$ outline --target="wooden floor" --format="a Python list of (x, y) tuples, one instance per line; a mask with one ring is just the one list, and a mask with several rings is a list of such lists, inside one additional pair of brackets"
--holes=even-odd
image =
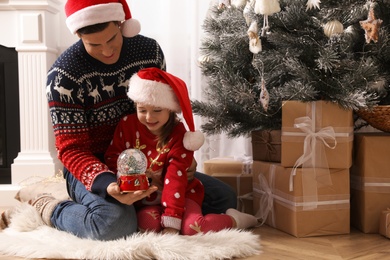
[(296, 260), (303, 259), (329, 259), (333, 260), (340, 259), (360, 259), (364, 260), (373, 259), (390, 259), (390, 239), (384, 237), (379, 234), (365, 234), (355, 229), (351, 229), (350, 234), (342, 235), (325, 236), (304, 238), (297, 238), (268, 226), (264, 226), (253, 230), (260, 235), (263, 252), (260, 256), (247, 258), (247, 260), (264, 259), (281, 259), (285, 260), (292, 259)]
[[(318, 260), (323, 259), (335, 260), (340, 259), (359, 259), (363, 260), (380, 259), (390, 259), (390, 239), (384, 237), (379, 234), (365, 234), (357, 230), (352, 228), (350, 234), (302, 238), (297, 238), (281, 231), (275, 229), (268, 226), (261, 226), (252, 231), (260, 235), (260, 241), (262, 248), (262, 254), (258, 256), (254, 256), (238, 260), (276, 259), (287, 260), (292, 259), (296, 260), (305, 259), (314, 259)], [(25, 259), (19, 257), (0, 256), (0, 260), (18, 260)], [(4, 210), (0, 206), (0, 213)]]

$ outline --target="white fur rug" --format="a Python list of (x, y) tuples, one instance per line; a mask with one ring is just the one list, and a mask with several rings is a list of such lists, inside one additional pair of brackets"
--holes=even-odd
[(145, 233), (139, 233), (126, 238), (113, 241), (96, 241), (85, 239), (81, 239), (68, 233), (54, 229), (44, 225), (36, 210), (30, 205), (23, 203), (13, 216), (10, 227), (0, 232), (0, 255), (5, 255), (29, 258), (66, 259), (92, 259), (96, 260), (123, 259), (153, 259), (170, 260), (181, 259), (185, 260), (212, 259), (223, 259), (242, 258), (261, 254), (260, 237), (249, 231), (229, 230), (192, 236), (183, 236), (167, 234)]

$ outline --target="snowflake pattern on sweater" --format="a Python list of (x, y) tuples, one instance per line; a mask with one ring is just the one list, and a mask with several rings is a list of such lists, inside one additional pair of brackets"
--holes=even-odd
[[(120, 154), (125, 150), (131, 148), (139, 149), (144, 153), (148, 160), (148, 170), (151, 172), (158, 172), (162, 171), (161, 177), (164, 185), (161, 196), (161, 205), (165, 208), (161, 219), (163, 227), (171, 227), (180, 230), (182, 219), (185, 209), (185, 202), (186, 198), (193, 200), (201, 207), (204, 196), (204, 188), (202, 183), (197, 179), (188, 182), (187, 175), (187, 171), (192, 162), (194, 152), (184, 148), (183, 143), (183, 137), (187, 130), (182, 122), (178, 123), (174, 128), (169, 138), (169, 142), (162, 148), (157, 148), (157, 141), (156, 136), (149, 131), (138, 119), (136, 113), (123, 118), (118, 125), (112, 142), (105, 155), (105, 160), (110, 169), (115, 172), (117, 171), (117, 160)], [(145, 202), (144, 205), (149, 205)]]
[[(130, 38), (124, 38), (120, 58), (115, 64), (107, 65), (93, 58), (87, 53), (81, 40), (69, 47), (56, 61), (48, 72), (46, 92), (55, 136), (55, 143), (59, 158), (67, 169), (90, 190), (94, 191), (104, 197), (106, 186), (116, 178), (103, 161), (103, 156), (112, 138), (117, 124), (124, 115), (135, 112), (133, 103), (127, 96), (128, 84), (131, 76), (141, 69), (149, 67), (157, 67), (165, 70), (165, 59), (160, 46), (155, 40), (141, 35)], [(102, 173), (99, 184), (94, 185), (95, 178)]]

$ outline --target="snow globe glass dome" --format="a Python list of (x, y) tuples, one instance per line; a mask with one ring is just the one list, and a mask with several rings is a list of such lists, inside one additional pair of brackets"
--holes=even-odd
[(133, 192), (139, 190), (147, 190), (149, 186), (148, 178), (145, 173), (147, 166), (147, 159), (143, 152), (138, 149), (125, 149), (119, 156), (117, 162), (117, 168), (118, 172), (117, 174), (118, 180), (118, 184), (122, 192)]

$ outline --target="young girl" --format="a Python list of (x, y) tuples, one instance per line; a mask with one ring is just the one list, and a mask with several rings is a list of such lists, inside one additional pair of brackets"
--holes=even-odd
[[(180, 79), (158, 68), (146, 68), (131, 77), (128, 95), (136, 104), (136, 115), (129, 115), (123, 118), (118, 125), (112, 142), (105, 155), (105, 160), (110, 169), (116, 172), (118, 155), (125, 149), (134, 148), (141, 150), (148, 159), (148, 168), (146, 172), (147, 176), (152, 179), (153, 184), (161, 183), (162, 187), (149, 198), (143, 200), (137, 211), (139, 229), (145, 231), (180, 233), (184, 235), (191, 235), (202, 232), (217, 231), (227, 228), (247, 228), (257, 225), (257, 220), (254, 216), (240, 212), (234, 209), (228, 209), (225, 214), (212, 214), (202, 215), (201, 206), (204, 196), (204, 189), (202, 183), (197, 179), (187, 180), (187, 170), (193, 161), (194, 151), (200, 148), (204, 141), (203, 133), (195, 130), (193, 119), (191, 104), (185, 83)], [(179, 119), (177, 113), (181, 113), (190, 131), (186, 130), (185, 126)]]

